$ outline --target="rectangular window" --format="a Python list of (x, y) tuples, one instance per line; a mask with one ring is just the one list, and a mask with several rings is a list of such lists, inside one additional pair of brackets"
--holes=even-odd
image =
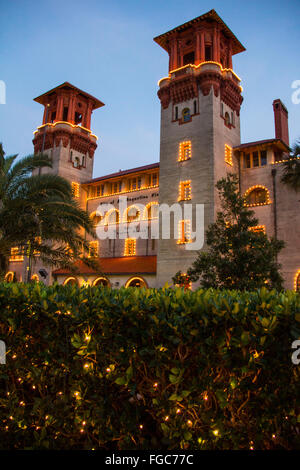
[(250, 228), (249, 230), (254, 232), (257, 233), (262, 233), (266, 234), (266, 230), (265, 225), (258, 225), (260, 226), (255, 226)]
[(259, 165), (259, 155), (258, 151), (254, 151), (256, 152), (253, 152), (253, 167), (258, 167)]
[(9, 261), (13, 262), (14, 261), (22, 261), (24, 260), (24, 256), (21, 253), (21, 251), (19, 247), (13, 247), (12, 249), (11, 247), (11, 252), (10, 256)]
[(136, 253), (136, 239), (132, 238), (129, 238), (125, 240), (125, 243), (124, 256), (134, 256)]
[(191, 141), (184, 141), (179, 144), (179, 156), (178, 161), (185, 161), (191, 158)]
[(251, 155), (248, 153), (246, 153), (244, 158), (245, 168), (250, 168), (251, 166)]
[(205, 61), (211, 61), (212, 59), (212, 46), (210, 45), (206, 45), (205, 48)]
[(80, 192), (80, 184), (75, 182), (72, 182), (71, 184), (73, 197), (78, 198), (79, 198)]
[(153, 252), (155, 249), (155, 239), (152, 239), (152, 248), (151, 246)]
[(262, 150), (260, 153), (260, 162), (261, 166), (265, 166), (267, 163), (267, 152), (266, 150)]
[(177, 241), (177, 244), (185, 244), (191, 242), (191, 224), (190, 220), (180, 220), (179, 222), (178, 233), (179, 231), (178, 235), (179, 237)]
[(178, 106), (176, 106), (175, 109), (175, 120), (178, 120)]
[(229, 145), (225, 144), (225, 163), (229, 164), (229, 165), (233, 166), (232, 155), (232, 149)]
[(98, 257), (98, 241), (93, 241), (89, 242), (89, 250), (88, 257), (90, 258), (94, 258)]
[(179, 195), (178, 200), (181, 201), (186, 200), (190, 200), (191, 198), (191, 181), (189, 180), (187, 181), (183, 181), (179, 183)]

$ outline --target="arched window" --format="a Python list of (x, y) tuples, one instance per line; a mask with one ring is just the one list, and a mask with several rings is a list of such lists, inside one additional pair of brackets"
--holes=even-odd
[(158, 217), (158, 209), (159, 207), (157, 202), (151, 202), (147, 204), (144, 211), (143, 218), (145, 220), (153, 219), (157, 219)]
[(145, 280), (141, 277), (134, 277), (130, 279), (129, 279), (125, 285), (126, 288), (130, 287), (147, 288), (148, 288), (148, 286)]
[(64, 281), (63, 285), (78, 285), (78, 280), (74, 277), (70, 277), (68, 278)]
[(105, 219), (105, 223), (108, 224), (118, 224), (120, 221), (120, 214), (118, 209), (113, 209), (115, 208), (111, 209), (106, 213)]
[(256, 186), (252, 188), (249, 188), (245, 194), (244, 198), (245, 200), (245, 205), (249, 206), (264, 205), (271, 203), (270, 202), (269, 191), (263, 186)]
[(31, 280), (34, 282), (39, 282), (39, 276), (37, 274), (33, 274), (31, 277)]
[(110, 287), (110, 283), (109, 283), (108, 279), (107, 279), (103, 277), (99, 277), (101, 278), (98, 278), (93, 282), (93, 286), (102, 287)]
[(230, 124), (230, 117), (228, 112), (226, 112), (224, 117), (225, 121), (225, 123), (228, 127)]
[(132, 205), (127, 208), (125, 212), (124, 221), (127, 222), (138, 221), (140, 218), (140, 211), (136, 206)]
[(184, 108), (182, 112), (182, 116), (183, 122), (187, 122), (191, 120), (191, 116), (190, 109), (188, 108)]

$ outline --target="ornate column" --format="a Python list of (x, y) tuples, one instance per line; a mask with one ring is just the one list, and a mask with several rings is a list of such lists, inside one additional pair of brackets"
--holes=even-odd
[(63, 95), (58, 95), (57, 100), (56, 117), (55, 121), (62, 121), (63, 119)]
[(68, 115), (67, 119), (70, 123), (74, 124), (75, 116), (75, 111), (74, 107), (75, 99), (75, 94), (73, 93), (70, 94), (69, 102)]
[(201, 38), (200, 34), (201, 34), (200, 30), (196, 30), (195, 35), (196, 33), (196, 42), (195, 59), (195, 65), (199, 65), (201, 61)]

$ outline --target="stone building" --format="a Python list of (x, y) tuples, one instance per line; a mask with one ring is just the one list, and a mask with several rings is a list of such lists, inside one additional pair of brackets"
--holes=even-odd
[[(43, 151), (53, 158), (53, 172), (71, 180), (75, 196), (97, 222), (98, 239), (90, 241), (90, 255), (99, 259), (100, 274), (78, 262), (78, 275), (74, 276), (62, 269), (49, 270), (36, 262), (34, 278), (42, 280), (43, 268), (48, 274), (44, 281), (50, 283), (55, 279), (61, 283), (96, 284), (94, 285), (160, 287), (170, 281), (177, 271), (186, 272), (197, 255), (197, 250), (191, 249), (199, 205), (204, 205), (204, 232), (220, 208), (215, 183), (229, 172), (239, 175), (241, 193), (245, 196), (245, 203), (253, 208), (259, 221), (257, 229), (285, 241), (286, 245), (279, 257), (286, 288), (300, 288), (300, 237), (299, 196), (281, 183), (283, 162), (289, 155), (288, 111), (279, 99), (274, 100), (275, 137), (261, 141), (240, 143), (240, 108), (243, 102), (241, 80), (233, 70), (232, 56), (245, 51), (243, 46), (215, 11), (206, 13), (153, 39), (169, 54), (169, 75), (160, 80), (158, 94), (161, 104), (160, 162), (99, 177), (93, 179), (93, 163), (97, 137), (91, 132), (91, 116), (93, 111), (103, 106), (101, 101), (66, 82), (35, 99), (44, 106), (43, 124), (35, 131), (33, 142), (35, 153)], [(159, 216), (161, 207), (190, 206), (189, 218), (171, 213), (170, 237), (162, 235), (162, 223), (168, 216)], [(15, 273), (18, 280), (25, 280), (28, 260), (19, 254), (17, 247), (12, 253), (9, 276)]]

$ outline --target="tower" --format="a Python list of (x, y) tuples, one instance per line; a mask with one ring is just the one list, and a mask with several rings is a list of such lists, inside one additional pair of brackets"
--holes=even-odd
[(242, 101), (240, 79), (232, 69), (232, 56), (246, 50), (213, 9), (207, 13), (153, 39), (169, 54), (169, 75), (159, 81), (158, 96), (161, 102), (160, 171), (159, 205), (166, 204), (171, 207), (176, 202), (192, 205), (192, 220), (181, 219), (178, 226), (179, 238), (174, 240), (174, 231), (171, 230), (171, 239), (165, 239), (160, 235), (158, 246), (157, 269), (157, 286), (163, 285), (166, 281), (170, 282), (175, 273), (180, 270), (185, 273), (197, 256), (197, 251), (186, 249), (189, 242), (189, 232), (195, 229), (196, 204), (204, 204), (204, 231), (213, 222), (219, 205), (215, 183), (228, 172), (238, 172), (238, 164), (231, 149), (240, 144), (240, 108)]
[[(90, 131), (92, 111), (105, 105), (102, 102), (85, 92), (79, 89), (67, 82), (64, 83), (49, 91), (39, 96), (34, 100), (44, 106), (43, 122), (34, 133), (34, 137), (33, 141), (35, 154), (41, 152), (48, 154), (52, 159), (53, 163), (53, 167), (50, 171), (76, 183), (80, 183), (89, 179), (92, 177), (94, 152), (97, 147), (97, 137)], [(50, 169), (43, 169), (42, 171), (48, 172)]]

